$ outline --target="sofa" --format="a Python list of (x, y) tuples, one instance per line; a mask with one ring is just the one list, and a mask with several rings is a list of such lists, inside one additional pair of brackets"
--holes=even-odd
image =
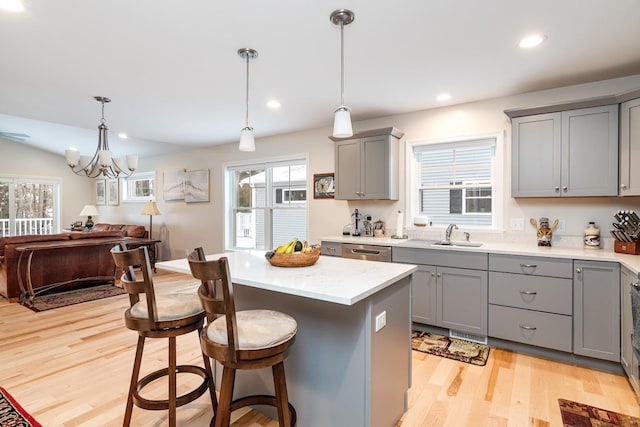
[(136, 239), (146, 238), (149, 234), (143, 225), (96, 224), (90, 232), (68, 232), (46, 235), (37, 235), (15, 236), (0, 238), (0, 295), (12, 302), (18, 301), (21, 293), (18, 278), (19, 274), (26, 287), (27, 273), (27, 264), (25, 255), (18, 271), (18, 264), (21, 253), (15, 249), (28, 244), (41, 243), (55, 247), (34, 251), (31, 262), (30, 275), (34, 292), (54, 284), (60, 284), (55, 290), (66, 290), (77, 287), (101, 283), (115, 283), (115, 265), (109, 250), (120, 241), (135, 243)]

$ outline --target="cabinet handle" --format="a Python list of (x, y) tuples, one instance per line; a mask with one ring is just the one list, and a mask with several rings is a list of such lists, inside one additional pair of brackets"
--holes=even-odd
[(580, 274), (581, 272), (581, 267), (580, 269), (579, 267), (575, 269), (576, 273)]
[(522, 294), (527, 295), (537, 295), (537, 292), (535, 291), (518, 291)]
[(555, 192), (559, 192), (560, 190), (561, 189), (557, 186), (554, 187)]
[(521, 268), (535, 268), (538, 266), (535, 264), (520, 264)]
[(566, 192), (568, 191), (568, 187), (567, 186), (563, 186), (563, 191)]
[(533, 326), (523, 325), (519, 325), (520, 328), (526, 330), (536, 330), (537, 328)]
[(624, 190), (627, 189), (627, 185), (625, 184), (621, 184), (620, 188)]
[(431, 271), (431, 276), (434, 277), (436, 276), (436, 273), (432, 272)]
[(441, 277), (441, 273), (437, 273), (437, 277), (440, 278)]

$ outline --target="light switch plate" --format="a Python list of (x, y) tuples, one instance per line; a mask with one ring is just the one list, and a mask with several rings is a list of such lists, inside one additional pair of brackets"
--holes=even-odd
[(513, 231), (524, 231), (524, 218), (512, 218), (510, 222), (510, 230)]
[(558, 233), (565, 233), (566, 231), (566, 222), (563, 218), (558, 221), (558, 225), (557, 229)]
[(386, 311), (383, 311), (383, 312), (377, 315), (375, 319), (376, 321), (375, 331), (377, 332), (381, 330), (385, 325), (386, 327)]

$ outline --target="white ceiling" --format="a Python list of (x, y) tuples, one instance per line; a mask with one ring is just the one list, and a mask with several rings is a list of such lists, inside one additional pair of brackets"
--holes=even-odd
[[(104, 109), (114, 155), (164, 153), (190, 146), (203, 146), (238, 141), (245, 115), (245, 63), (236, 53), (242, 46), (256, 49), (260, 56), (250, 64), (250, 120), (257, 137), (332, 125), (333, 111), (340, 103), (340, 30), (328, 20), (333, 9), (346, 8), (355, 12), (355, 21), (345, 28), (345, 103), (352, 108), (354, 121), (370, 118), (640, 73), (640, 0), (540, 0), (529, 2), (506, 0), (277, 0), (216, 1), (212, 0), (24, 0), (26, 12), (16, 14), (0, 10), (0, 131), (29, 134), (26, 143), (60, 154), (71, 145), (90, 155), (96, 148), (100, 106), (92, 97), (98, 94), (113, 99)], [(526, 51), (517, 47), (520, 38), (532, 32), (544, 32), (549, 39), (539, 47)], [(274, 97), (283, 104), (278, 111), (269, 110), (265, 104)], [(450, 92), (453, 99), (443, 104), (434, 100), (442, 92)], [(130, 137), (125, 143), (116, 137), (117, 132), (127, 132)]]

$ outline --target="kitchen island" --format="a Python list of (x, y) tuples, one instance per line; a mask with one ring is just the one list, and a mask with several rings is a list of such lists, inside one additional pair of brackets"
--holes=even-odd
[[(271, 266), (259, 250), (207, 255), (207, 260), (225, 256), (229, 259), (237, 309), (267, 308), (282, 311), (294, 317), (299, 325), (296, 340), (285, 362), (290, 402), (296, 407), (299, 426), (394, 426), (407, 408), (407, 394), (411, 379), (411, 274), (418, 269), (412, 265), (364, 261), (323, 256), (312, 267), (284, 268)], [(234, 397), (259, 393), (273, 393), (271, 370), (238, 372)], [(190, 274), (187, 259), (158, 262), (158, 268)]]

